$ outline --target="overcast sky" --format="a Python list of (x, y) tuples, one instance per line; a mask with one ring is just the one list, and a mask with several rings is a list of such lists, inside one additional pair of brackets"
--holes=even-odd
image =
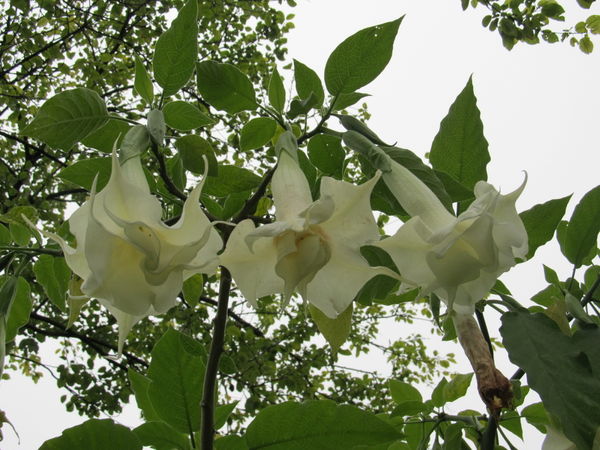
[[(488, 181), (506, 193), (521, 184), (524, 169), (529, 174), (529, 182), (517, 205), (520, 211), (547, 200), (574, 194), (568, 209), (568, 215), (582, 195), (598, 183), (598, 144), (600, 92), (597, 87), (600, 76), (600, 48), (590, 56), (565, 44), (527, 46), (519, 43), (510, 53), (503, 48), (499, 36), (482, 28), (481, 20), (485, 13), (484, 8), (462, 12), (459, 0), (420, 1), (416, 0), (299, 0), (299, 6), (294, 8), (296, 28), (289, 35), (289, 60), (295, 58), (322, 74), (328, 54), (345, 38), (362, 28), (406, 16), (400, 28), (391, 62), (380, 77), (361, 91), (373, 95), (367, 100), (372, 118), (369, 124), (385, 141), (396, 142), (422, 156), (426, 153), (450, 105), (472, 75), (492, 160), (488, 167)], [(21, 449), (37, 448), (46, 439), (59, 435), (64, 428), (83, 422), (84, 418), (64, 412), (54, 380), (46, 374), (37, 385), (19, 376), (0, 383), (0, 409), (4, 410), (21, 435)], [(522, 302), (543, 287), (542, 263), (557, 269), (562, 279), (569, 275), (570, 267), (559, 255), (557, 246), (549, 245), (539, 251), (533, 260), (520, 265), (501, 278)], [(4, 425), (2, 449), (18, 448), (12, 431)], [(119, 419), (126, 425), (136, 425), (137, 408), (129, 406), (127, 415)], [(586, 15), (571, 1), (574, 14), (567, 15), (569, 23), (575, 23), (576, 18)], [(512, 374), (512, 368), (505, 366), (506, 375)], [(48, 361), (57, 361), (50, 353)]]

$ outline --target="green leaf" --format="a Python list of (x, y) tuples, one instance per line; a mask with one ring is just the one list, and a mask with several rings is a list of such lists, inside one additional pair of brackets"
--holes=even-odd
[[(367, 282), (360, 290), (356, 297), (356, 301), (364, 305), (369, 305), (376, 301), (380, 303), (386, 304), (391, 292), (397, 290), (399, 281), (384, 275), (377, 275)], [(367, 245), (361, 247), (360, 251), (362, 256), (367, 260), (370, 266), (384, 266), (398, 273), (398, 270), (388, 253), (379, 248)]]
[(295, 98), (291, 101), (289, 110), (287, 113), (287, 117), (292, 120), (298, 116), (307, 114), (311, 109), (315, 108), (317, 103), (316, 96), (311, 93), (311, 95), (305, 99), (301, 100)]
[(23, 247), (28, 245), (33, 235), (32, 230), (28, 227), (16, 222), (9, 223), (9, 228), (10, 234), (15, 243)]
[(542, 402), (529, 405), (522, 409), (521, 416), (525, 418), (528, 423), (534, 426), (543, 433), (546, 433), (546, 429), (545, 426), (550, 424), (550, 420)]
[(39, 139), (51, 147), (68, 150), (83, 139), (106, 124), (110, 118), (104, 102), (96, 92), (86, 88), (76, 88), (76, 89), (64, 91), (47, 100), (41, 107), (33, 121), (22, 130), (20, 134)]
[(197, 77), (198, 89), (203, 98), (210, 104), (219, 110), (223, 110), (230, 114), (234, 114), (246, 110), (254, 110), (257, 106), (254, 89), (250, 80), (236, 67), (232, 65), (213, 61), (204, 61), (197, 64)]
[(231, 414), (237, 405), (238, 403), (237, 401), (235, 402), (223, 405), (217, 406), (215, 410), (215, 430), (218, 430), (223, 427), (226, 423), (228, 418)]
[(434, 406), (439, 407), (443, 406), (447, 401), (445, 397), (445, 389), (448, 384), (447, 378), (443, 377), (438, 383), (434, 389), (431, 396), (431, 401)]
[(442, 183), (446, 191), (449, 196), (452, 203), (470, 199), (474, 198), (474, 194), (472, 189), (468, 189), (457, 181), (453, 179), (450, 175), (442, 171), (434, 170), (434, 173), (436, 176)]
[(187, 131), (212, 124), (214, 123), (213, 119), (199, 110), (197, 107), (190, 103), (183, 101), (173, 101), (166, 104), (163, 109), (164, 117), (166, 124), (172, 128), (182, 131)]
[(154, 91), (152, 82), (148, 73), (144, 65), (142, 60), (136, 55), (135, 60), (135, 70), (134, 91), (144, 99), (148, 105), (152, 104), (154, 97)]
[(335, 136), (326, 135), (322, 134), (318, 134), (310, 139), (308, 143), (308, 157), (313, 165), (326, 175), (339, 179), (343, 178), (342, 177), (344, 167), (345, 153), (341, 144), (341, 139)]
[(4, 226), (4, 225), (0, 224), (0, 245), (8, 245), (12, 243), (12, 238), (9, 229)]
[(589, 9), (594, 2), (595, 0), (577, 0), (577, 2), (579, 5), (581, 7), (585, 9)]
[(315, 107), (317, 108), (321, 107), (324, 101), (324, 96), (325, 96), (321, 81), (316, 73), (307, 66), (297, 60), (294, 59), (294, 75), (296, 87), (296, 91), (300, 99), (306, 99), (310, 97), (311, 93), (314, 94), (315, 100)]
[(600, 330), (596, 327), (576, 331), (573, 337), (565, 336), (554, 322), (543, 314), (535, 314), (510, 312), (503, 315), (501, 333), (511, 361), (526, 372), (529, 385), (539, 394), (548, 412), (558, 417), (563, 427), (565, 435), (581, 449), (591, 449), (596, 430), (600, 425), (600, 349)]
[(269, 102), (274, 109), (280, 113), (282, 113), (285, 105), (286, 97), (284, 85), (281, 77), (278, 72), (277, 68), (275, 67), (269, 82), (268, 91)]
[(90, 191), (95, 177), (98, 176), (96, 190), (99, 191), (106, 185), (110, 177), (112, 161), (110, 157), (92, 158), (80, 160), (69, 166), (63, 169), (58, 173), (58, 177), (65, 181), (70, 182), (83, 188)]
[(600, 15), (591, 15), (586, 19), (586, 23), (587, 27), (591, 33), (596, 34), (600, 34)]
[(263, 179), (250, 171), (233, 165), (219, 165), (219, 177), (213, 177), (211, 176), (207, 178), (203, 191), (206, 194), (218, 197), (227, 197), (229, 194), (251, 190), (257, 187)]
[(402, 436), (390, 425), (373, 414), (367, 412), (350, 405), (337, 405), (333, 402), (328, 400), (315, 400), (302, 403), (287, 402), (277, 405), (269, 406), (261, 411), (248, 427), (245, 437), (248, 449), (291, 450), (348, 450), (358, 445), (365, 444), (373, 445), (392, 442)]
[(201, 345), (191, 338), (169, 328), (152, 349), (152, 360), (148, 370), (148, 377), (152, 381), (148, 389), (148, 396), (153, 407), (159, 417), (174, 428), (183, 433), (190, 433), (200, 429), (200, 402), (202, 395), (203, 376), (205, 368), (205, 355)]
[(580, 267), (583, 263), (584, 259), (596, 245), (600, 228), (600, 185), (586, 193), (574, 210), (567, 227), (564, 244), (563, 253), (572, 264), (576, 267)]
[(450, 382), (446, 383), (444, 387), (444, 398), (446, 403), (454, 401), (462, 397), (466, 394), (467, 390), (470, 386), (473, 375), (472, 372), (468, 374), (458, 374), (454, 375)]
[(333, 114), (340, 122), (345, 129), (349, 131), (355, 131), (368, 139), (372, 142), (380, 146), (385, 147), (390, 147), (390, 145), (384, 142), (364, 123), (352, 116), (343, 114)]
[(332, 107), (332, 111), (340, 111), (345, 109), (353, 105), (363, 98), (371, 95), (364, 93), (356, 92), (341, 94), (336, 98), (334, 103)]
[(147, 422), (160, 420), (160, 418), (154, 409), (150, 401), (148, 394), (148, 389), (152, 381), (148, 378), (130, 368), (128, 371), (128, 376), (131, 388), (134, 394), (138, 408), (142, 411), (143, 417)]
[(74, 450), (78, 449), (93, 450), (104, 450), (108, 449), (123, 450), (142, 450), (142, 444), (134, 433), (129, 429), (122, 425), (114, 423), (111, 419), (90, 419), (82, 424), (67, 429), (63, 431), (61, 436), (46, 441), (40, 448), (40, 450)]
[(240, 149), (243, 151), (253, 150), (261, 147), (268, 143), (273, 137), (277, 128), (277, 122), (271, 118), (263, 117), (255, 118), (246, 123), (243, 127), (240, 134)]
[(359, 153), (362, 157), (366, 159), (374, 169), (379, 170), (385, 173), (391, 171), (391, 166), (389, 158), (382, 148), (378, 146), (356, 131), (346, 131), (342, 136), (344, 144), (353, 150)]
[(347, 309), (334, 319), (330, 318), (313, 305), (309, 303), (308, 308), (312, 318), (321, 333), (329, 343), (334, 353), (344, 344), (350, 333), (351, 329), (353, 305), (351, 304)]
[(185, 301), (191, 306), (194, 306), (198, 304), (200, 296), (203, 291), (203, 285), (204, 279), (202, 274), (198, 273), (184, 281), (182, 290)]
[(246, 443), (245, 439), (239, 436), (235, 435), (229, 435), (218, 438), (214, 441), (214, 445), (217, 450), (250, 450)]
[(325, 69), (325, 82), (327, 89), (331, 95), (336, 96), (340, 94), (353, 92), (373, 81), (383, 70), (387, 65), (392, 55), (394, 41), (402, 18), (393, 21), (364, 29), (351, 36), (338, 45), (328, 58)]
[(187, 135), (177, 139), (175, 145), (178, 151), (185, 169), (196, 174), (203, 174), (205, 169), (203, 155), (208, 159), (208, 176), (217, 176), (219, 169), (217, 160), (212, 145), (205, 139), (197, 135)]
[(55, 257), (50, 255), (42, 254), (33, 266), (33, 270), (36, 277), (36, 281), (43, 287), (44, 291), (51, 301), (62, 311), (66, 311), (66, 294), (69, 280), (72, 274), (63, 257)]
[(154, 449), (159, 450), (187, 450), (191, 449), (189, 438), (189, 436), (180, 433), (164, 422), (147, 422), (137, 427), (133, 431), (144, 446), (150, 446)]
[(389, 387), (393, 401), (398, 404), (402, 404), (408, 402), (422, 402), (422, 397), (419, 391), (414, 387), (408, 383), (392, 379), (389, 382)]
[(197, 21), (197, 0), (188, 0), (181, 9), (168, 30), (161, 35), (156, 43), (153, 64), (154, 76), (157, 82), (163, 89), (163, 95), (167, 97), (177, 93), (188, 81), (192, 75), (198, 52), (197, 43), (198, 26)]
[(571, 197), (571, 195), (565, 197), (551, 200), (542, 204), (536, 205), (530, 209), (521, 213), (520, 216), (527, 231), (529, 242), (529, 249), (526, 258), (529, 259), (533, 257), (537, 249), (551, 239), (560, 221), (564, 215), (566, 207)]
[(586, 35), (580, 39), (578, 43), (579, 47), (579, 48), (583, 53), (588, 54), (592, 53), (593, 51), (594, 46), (593, 41), (588, 37), (590, 36)]
[(106, 124), (90, 134), (80, 141), (84, 146), (93, 148), (105, 153), (111, 153), (116, 142), (119, 147), (119, 143), (130, 129), (130, 125), (123, 121), (115, 119), (109, 119)]
[(483, 126), (473, 90), (472, 80), (470, 77), (466, 86), (452, 105), (446, 117), (442, 120), (439, 131), (433, 141), (430, 153), (430, 160), (434, 169), (445, 172), (463, 186), (472, 189), (478, 181), (487, 179), (486, 165), (491, 160), (488, 151), (488, 144), (483, 133)]
[(28, 323), (31, 311), (33, 306), (30, 287), (28, 282), (23, 278), (19, 276), (16, 286), (15, 296), (8, 312), (8, 315), (6, 323), (6, 330), (5, 341), (8, 342), (12, 341), (16, 336), (19, 329)]

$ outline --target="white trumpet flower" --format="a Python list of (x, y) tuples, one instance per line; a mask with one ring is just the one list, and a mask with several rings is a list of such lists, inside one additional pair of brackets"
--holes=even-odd
[(95, 181), (89, 198), (69, 219), (70, 229), (76, 239), (77, 245), (74, 249), (56, 234), (42, 231), (44, 235), (57, 242), (61, 247), (68, 265), (74, 273), (82, 279), (81, 292), (87, 296), (98, 299), (116, 317), (119, 327), (119, 353), (121, 353), (125, 338), (135, 323), (148, 315), (162, 314), (174, 306), (184, 280), (196, 273), (213, 274), (218, 266), (217, 252), (222, 248), (222, 240), (201, 209), (199, 199), (202, 187), (202, 182), (193, 189), (186, 201), (179, 221), (171, 227), (161, 222), (162, 208), (158, 199), (152, 195), (145, 177), (139, 156), (130, 158), (121, 166), (113, 150), (111, 177), (105, 188), (96, 194)]
[(348, 308), (356, 294), (368, 280), (380, 273), (398, 278), (392, 271), (383, 267), (370, 267), (368, 263), (360, 254), (360, 246), (380, 240), (379, 232), (370, 208), (370, 194), (381, 173), (360, 186), (326, 177), (321, 178), (320, 199), (313, 202), (308, 182), (294, 158), (284, 150), (281, 154), (271, 185), (276, 213), (276, 222), (256, 228), (251, 220), (245, 220), (239, 223), (231, 234), (226, 249), (220, 257), (222, 265), (228, 268), (242, 293), (251, 304), (256, 305), (256, 298), (282, 292), (285, 303), (295, 291), (329, 317), (334, 318)]
[(480, 180), (475, 187), (475, 198), (466, 211), (456, 217), (449, 212), (427, 186), (407, 169), (391, 160), (391, 171), (383, 175), (383, 179), (395, 197), (411, 217), (393, 236), (374, 244), (387, 252), (396, 264), (405, 283), (420, 287), (422, 295), (434, 293), (444, 300), (450, 309), (462, 314), (472, 314), (476, 303), (488, 293), (498, 277), (516, 263), (516, 258), (524, 258), (528, 250), (528, 240), (526, 230), (515, 208), (515, 203), (525, 187), (526, 178), (520, 187), (510, 194), (502, 195), (486, 182)]

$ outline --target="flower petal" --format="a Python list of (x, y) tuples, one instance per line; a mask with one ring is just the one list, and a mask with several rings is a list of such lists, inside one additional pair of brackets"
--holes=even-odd
[(377, 275), (386, 275), (395, 278), (399, 278), (397, 274), (384, 267), (371, 267), (363, 257), (351, 247), (343, 245), (332, 245), (330, 259), (315, 275), (306, 288), (305, 299), (331, 318), (335, 318), (347, 309), (360, 289), (372, 278)]
[(370, 204), (370, 195), (380, 176), (379, 170), (376, 175), (368, 181), (358, 186), (328, 177), (323, 177), (321, 181), (321, 198), (330, 197), (336, 207), (332, 217), (319, 225), (331, 239), (344, 242), (356, 249), (368, 242), (378, 241), (380, 237), (379, 230), (374, 219)]
[(387, 173), (383, 174), (384, 181), (392, 193), (407, 213), (412, 217), (419, 216), (428, 227), (433, 230), (441, 228), (455, 218), (446, 209), (440, 201), (435, 195), (421, 180), (400, 164), (390, 159), (391, 167), (391, 171)]
[(246, 237), (256, 229), (251, 219), (246, 219), (238, 224), (231, 233), (225, 250), (220, 256), (220, 262), (231, 272), (232, 276), (243, 295), (252, 305), (256, 306), (256, 300), (261, 297), (283, 291), (284, 282), (275, 272), (275, 267), (277, 260), (277, 249), (272, 238), (263, 238), (256, 240), (252, 251), (247, 247)]
[(115, 318), (117, 322), (118, 328), (118, 352), (116, 356), (117, 358), (122, 355), (124, 343), (128, 334), (136, 323), (146, 316), (136, 316), (125, 313), (111, 305), (107, 303), (100, 301), (110, 312)]
[(280, 157), (279, 161), (271, 182), (271, 190), (273, 194), (273, 199), (276, 210), (276, 216), (278, 221), (293, 221), (301, 211), (305, 210), (313, 201), (309, 185), (305, 176), (298, 164), (286, 151), (282, 151)]

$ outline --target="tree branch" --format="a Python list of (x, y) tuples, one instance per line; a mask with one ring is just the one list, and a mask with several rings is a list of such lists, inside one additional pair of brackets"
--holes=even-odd
[(201, 450), (212, 450), (215, 431), (214, 426), (214, 418), (216, 385), (216, 381), (220, 357), (223, 351), (224, 338), (228, 312), (228, 305), (231, 286), (231, 274), (225, 267), (221, 267), (221, 274), (217, 314), (214, 320), (214, 331), (204, 377), (203, 396), (201, 403)]

